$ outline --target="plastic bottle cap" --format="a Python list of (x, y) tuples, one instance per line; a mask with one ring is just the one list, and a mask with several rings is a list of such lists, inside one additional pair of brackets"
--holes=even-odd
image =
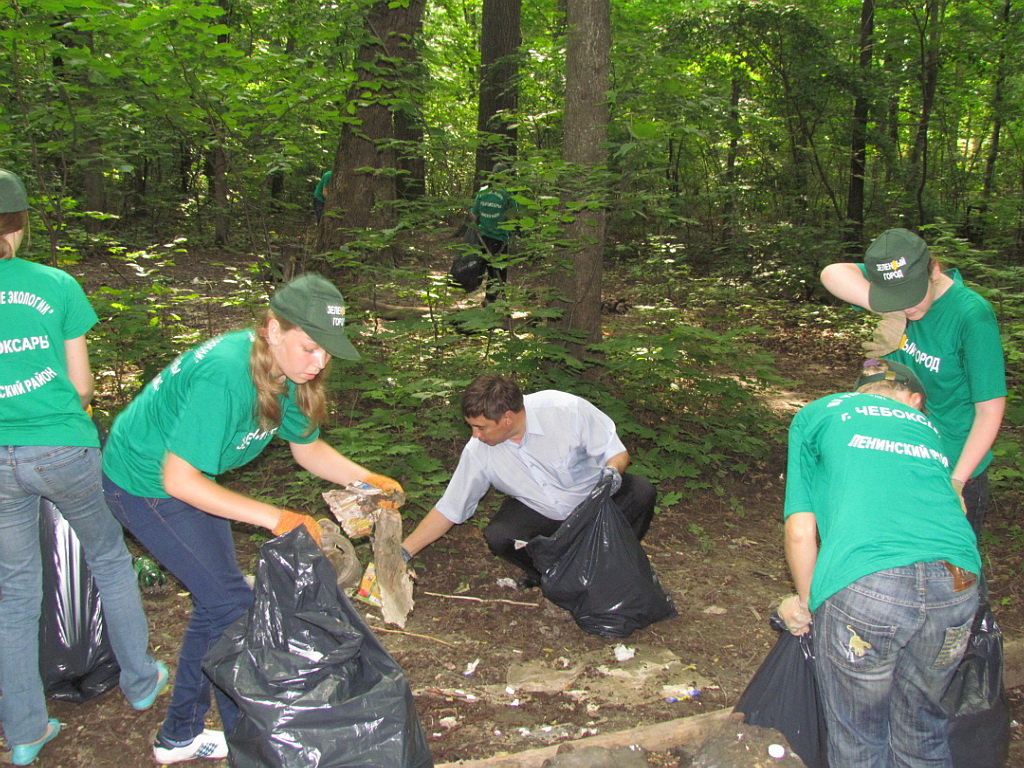
[(786, 753), (785, 747), (779, 744), (771, 744), (768, 748), (769, 755), (773, 758), (780, 759), (784, 757)]

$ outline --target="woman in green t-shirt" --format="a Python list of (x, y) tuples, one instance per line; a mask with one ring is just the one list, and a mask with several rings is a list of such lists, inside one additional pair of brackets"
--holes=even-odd
[(225, 734), (230, 734), (239, 714), (236, 706), (220, 690), (216, 693), (224, 732), (205, 728), (205, 717), (211, 703), (211, 684), (201, 668), (203, 658), (227, 627), (248, 609), (253, 596), (237, 563), (230, 524), (232, 520), (259, 526), (279, 535), (302, 525), (318, 541), (320, 529), (312, 518), (246, 496), (217, 484), (216, 476), (253, 460), (276, 435), (285, 440), (299, 466), (340, 486), (362, 481), (393, 493), (402, 489), (396, 481), (370, 472), (340, 454), (319, 438), (319, 425), (326, 420), (325, 376), (331, 355), (353, 360), (359, 356), (344, 334), (344, 302), (336, 287), (318, 275), (306, 274), (281, 287), (271, 298), (270, 308), (257, 328), (225, 334), (210, 340), (181, 355), (156, 377), (114, 422), (104, 455), (104, 489), (115, 516), (189, 591), (194, 607), (181, 649), (172, 698), (152, 751), (158, 763), (165, 764), (201, 757), (222, 758), (228, 753)]
[(952, 465), (950, 478), (962, 491), (971, 525), (979, 537), (989, 502), (987, 468), (992, 459), (991, 449), (1003, 419), (1006, 397), (1005, 369), (998, 325), (992, 308), (980, 294), (966, 287), (957, 269), (943, 271), (919, 236), (905, 229), (891, 229), (881, 234), (867, 249), (863, 264), (837, 263), (825, 267), (820, 276), (825, 287), (840, 299), (885, 316), (879, 327), (879, 348), (871, 350), (871, 357), (882, 356), (910, 367), (928, 392), (929, 416), (939, 430)]
[(148, 709), (168, 681), (168, 670), (148, 654), (148, 628), (130, 555), (125, 546), (122, 530), (103, 500), (99, 436), (86, 411), (94, 391), (85, 335), (98, 320), (80, 285), (64, 271), (16, 257), (28, 229), (28, 200), (24, 185), (14, 173), (0, 169), (0, 444), (0, 595), (0, 717), (13, 764), (26, 765), (34, 761), (45, 744), (59, 735), (61, 723), (48, 717), (39, 661), (39, 630), (43, 592), (43, 568), (40, 541), (40, 502), (45, 498), (60, 511), (76, 535), (101, 596), (105, 625), (120, 668), (120, 687), (136, 710)]

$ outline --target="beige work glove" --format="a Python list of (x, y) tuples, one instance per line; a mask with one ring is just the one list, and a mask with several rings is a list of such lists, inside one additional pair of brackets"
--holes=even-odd
[(288, 510), (283, 510), (281, 517), (273, 530), (274, 536), (279, 536), (292, 530), (300, 526), (304, 526), (318, 547), (322, 547), (321, 539), (322, 535), (322, 529), (318, 523), (310, 516)]
[(808, 608), (802, 605), (798, 595), (793, 595), (783, 600), (778, 609), (779, 616), (784, 622), (788, 630), (794, 635), (803, 635), (810, 631), (812, 616)]
[(870, 340), (866, 341), (862, 346), (866, 358), (880, 358), (900, 348), (907, 324), (907, 318), (903, 312), (896, 311), (882, 314)]
[(366, 478), (365, 482), (370, 485), (380, 488), (385, 495), (393, 498), (380, 502), (380, 507), (396, 510), (405, 500), (403, 488), (397, 481), (389, 477), (383, 475), (370, 473)]

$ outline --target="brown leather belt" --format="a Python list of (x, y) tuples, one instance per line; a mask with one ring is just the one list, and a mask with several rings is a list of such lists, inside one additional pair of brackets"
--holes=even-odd
[(976, 584), (977, 580), (977, 576), (973, 573), (943, 560), (939, 561), (949, 572), (953, 578), (953, 591), (957, 593), (968, 589)]

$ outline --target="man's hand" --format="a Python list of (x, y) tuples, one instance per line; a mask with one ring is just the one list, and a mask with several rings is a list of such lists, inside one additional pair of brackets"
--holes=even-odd
[(778, 609), (779, 616), (785, 623), (788, 630), (792, 635), (803, 635), (810, 631), (812, 616), (807, 607), (802, 604), (798, 595), (793, 595), (783, 600)]
[(866, 358), (878, 358), (897, 350), (900, 346), (907, 324), (906, 315), (900, 311), (883, 313), (879, 322), (874, 331), (871, 339), (862, 345)]
[(279, 536), (292, 530), (300, 526), (304, 526), (319, 548), (322, 546), (321, 539), (322, 530), (319, 524), (310, 516), (298, 513), (288, 510), (283, 510), (281, 517), (273, 530), (274, 536)]
[(613, 495), (620, 490), (622, 483), (622, 477), (618, 470), (614, 467), (608, 465), (603, 468), (601, 479), (603, 481), (607, 479), (611, 486), (611, 495)]

